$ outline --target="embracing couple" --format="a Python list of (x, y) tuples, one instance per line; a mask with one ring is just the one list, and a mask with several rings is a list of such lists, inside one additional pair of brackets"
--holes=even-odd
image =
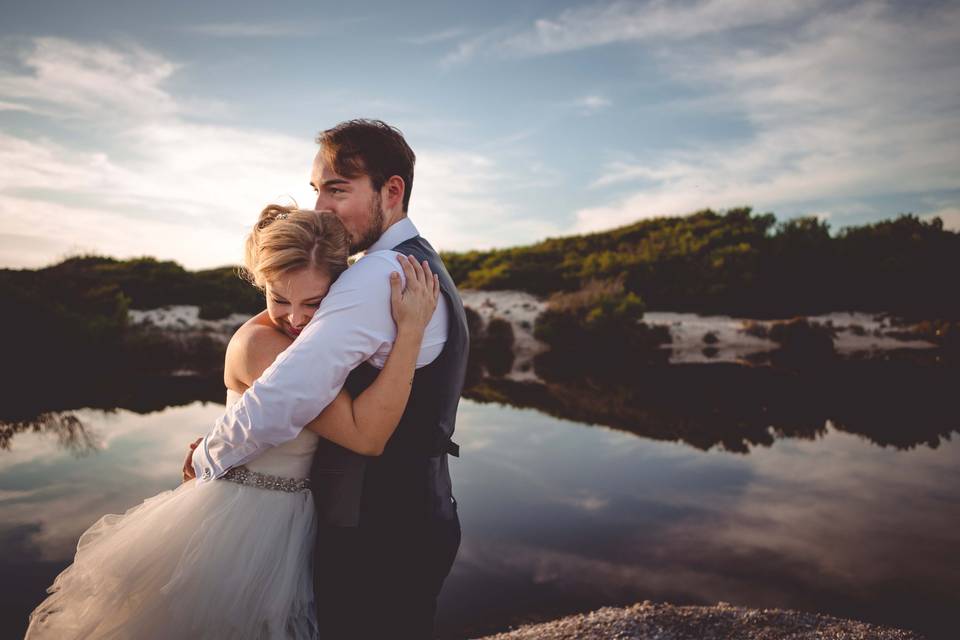
[[(269, 205), (261, 214), (246, 242), (245, 276), (266, 295), (266, 309), (239, 328), (228, 345), (225, 364), (227, 410), (205, 437), (192, 444), (183, 468), (184, 484), (146, 500), (124, 514), (104, 516), (81, 536), (74, 562), (56, 578), (47, 598), (31, 614), (27, 638), (201, 639), (432, 638), (437, 597), (458, 550), (461, 534), (447, 458), (459, 452), (451, 438), (466, 368), (469, 336), (462, 301), (438, 254), (407, 217), (416, 158), (400, 132), (380, 121), (354, 120), (320, 133), (311, 182), (317, 193), (316, 211)], [(366, 254), (348, 268), (348, 256), (361, 251)]]

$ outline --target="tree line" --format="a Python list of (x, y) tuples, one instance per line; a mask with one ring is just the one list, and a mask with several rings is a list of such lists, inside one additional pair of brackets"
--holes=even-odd
[(623, 295), (638, 295), (646, 310), (683, 311), (762, 318), (813, 315), (833, 311), (887, 312), (910, 318), (960, 318), (960, 233), (945, 230), (941, 218), (923, 220), (912, 214), (902, 214), (894, 219), (843, 228), (832, 236), (827, 222), (811, 216), (777, 222), (773, 213), (755, 214), (749, 206), (720, 213), (707, 209), (685, 216), (651, 218), (609, 231), (550, 239), (529, 246), (442, 254), (452, 276), (461, 287), (491, 290), (515, 289), (541, 295), (577, 291), (595, 280), (623, 282)]
[[(531, 245), (504, 249), (442, 254), (449, 270), (460, 288), (515, 289), (552, 297), (548, 309), (535, 326), (536, 337), (552, 345), (579, 345), (583, 353), (601, 354), (630, 344), (647, 351), (670, 338), (640, 323), (645, 311), (661, 310), (721, 313), (751, 317), (786, 317), (844, 310), (893, 313), (907, 318), (957, 320), (960, 316), (960, 234), (944, 229), (941, 219), (922, 220), (911, 214), (857, 227), (845, 227), (832, 236), (827, 223), (812, 216), (778, 222), (772, 213), (756, 214), (748, 207), (718, 213), (708, 209), (686, 216), (653, 218), (604, 232), (549, 239)], [(186, 354), (175, 354), (160, 338), (127, 327), (128, 310), (183, 304), (199, 305), (202, 318), (220, 318), (235, 312), (254, 314), (264, 307), (263, 295), (238, 276), (236, 266), (190, 272), (175, 262), (146, 257), (128, 260), (99, 256), (75, 256), (39, 270), (0, 270), (0, 290), (7, 312), (0, 315), (8, 360), (24, 380), (118, 366), (161, 369)], [(496, 326), (483, 339), (491, 343), (512, 342), (505, 328)], [(204, 362), (219, 358), (214, 345), (200, 345)]]

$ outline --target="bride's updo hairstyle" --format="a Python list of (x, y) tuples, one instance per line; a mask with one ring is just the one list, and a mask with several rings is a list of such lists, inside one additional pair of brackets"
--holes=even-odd
[(264, 290), (266, 283), (274, 281), (284, 273), (311, 267), (319, 269), (335, 280), (348, 266), (349, 238), (343, 225), (334, 213), (326, 211), (304, 210), (290, 207), (272, 204), (264, 208), (246, 241), (244, 265), (241, 275), (257, 288)]

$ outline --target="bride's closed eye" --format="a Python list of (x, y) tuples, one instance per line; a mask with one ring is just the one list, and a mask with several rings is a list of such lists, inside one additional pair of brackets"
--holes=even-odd
[[(289, 305), (290, 303), (284, 300), (279, 300), (275, 298), (272, 298), (272, 302), (277, 305)], [(309, 307), (319, 307), (322, 301), (323, 300), (319, 300), (314, 302), (309, 302), (303, 303)]]

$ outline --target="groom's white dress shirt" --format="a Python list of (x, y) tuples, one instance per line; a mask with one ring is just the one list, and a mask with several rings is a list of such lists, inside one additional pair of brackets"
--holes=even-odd
[[(218, 478), (230, 468), (247, 462), (264, 450), (291, 440), (333, 400), (342, 387), (350, 371), (365, 362), (382, 369), (396, 336), (396, 327), (391, 314), (389, 274), (397, 270), (405, 284), (403, 271), (392, 247), (419, 234), (409, 218), (403, 218), (389, 227), (358, 261), (347, 269), (332, 285), (317, 311), (299, 336), (263, 373), (245, 393), (216, 422), (212, 430), (195, 449), (193, 463), (198, 483)], [(440, 354), (447, 338), (448, 307), (443, 295), (426, 329), (417, 361), (418, 368), (430, 363)]]

